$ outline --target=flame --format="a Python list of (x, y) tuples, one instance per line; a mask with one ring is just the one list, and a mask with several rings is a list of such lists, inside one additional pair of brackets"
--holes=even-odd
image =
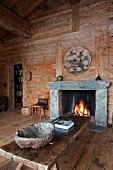
[(90, 115), (90, 111), (85, 108), (84, 111), (84, 117), (89, 117)]
[(90, 110), (87, 109), (84, 105), (83, 99), (82, 101), (81, 99), (79, 103), (75, 105), (75, 114), (80, 115), (78, 116), (83, 116), (87, 117), (90, 116)]

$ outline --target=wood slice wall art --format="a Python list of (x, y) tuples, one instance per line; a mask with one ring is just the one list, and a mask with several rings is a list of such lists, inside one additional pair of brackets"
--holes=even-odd
[(91, 56), (89, 51), (85, 48), (81, 46), (77, 46), (72, 48), (65, 54), (64, 59), (64, 66), (67, 71), (71, 73), (78, 74), (83, 72), (87, 70), (88, 70), (89, 67), (91, 62)]

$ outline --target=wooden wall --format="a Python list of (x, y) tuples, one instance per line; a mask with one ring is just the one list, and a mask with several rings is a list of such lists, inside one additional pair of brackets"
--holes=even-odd
[(7, 89), (6, 85), (7, 87), (6, 80), (7, 82), (6, 78), (7, 80), (7, 75), (5, 74), (3, 74), (3, 72), (6, 73), (6, 65), (4, 63), (4, 53), (5, 47), (3, 43), (0, 43), (0, 95), (7, 95)]
[[(24, 82), (23, 85), (24, 89), (23, 93), (24, 95), (23, 106), (29, 106), (35, 103), (40, 95), (41, 96), (49, 97), (49, 91), (46, 86), (49, 81), (54, 81), (56, 75), (61, 74), (63, 75), (63, 80), (94, 80), (98, 74), (103, 80), (107, 80), (111, 82), (111, 85), (109, 89), (108, 117), (108, 121), (110, 124), (112, 120), (113, 104), (113, 94), (112, 85), (113, 71), (112, 67), (113, 63), (113, 26), (113, 5), (112, 0), (81, 0), (79, 6), (78, 16), (77, 20), (74, 20), (75, 15), (76, 5), (70, 5), (69, 1), (65, 0), (58, 0), (55, 5), (53, 4), (52, 5), (52, 0), (49, 1), (49, 8), (45, 11), (39, 10), (35, 10), (32, 14), (28, 16), (28, 20), (32, 25), (32, 39), (24, 39), (20, 37), (15, 38), (7, 39), (6, 44), (6, 49), (4, 53), (6, 67), (8, 65), (13, 65), (19, 63), (23, 63), (23, 78)], [(81, 74), (77, 75), (71, 74), (66, 71), (63, 65), (63, 61), (65, 53), (72, 47), (77, 45), (85, 46), (90, 51), (92, 58), (91, 65), (87, 71)], [(32, 71), (32, 80), (28, 82), (25, 77), (27, 71)], [(76, 30), (74, 25), (78, 25), (77, 26)], [(7, 73), (3, 72), (7, 75)]]
[(105, 72), (107, 69), (108, 73), (108, 79), (111, 83), (111, 85), (108, 91), (108, 104), (109, 114), (108, 121), (111, 122), (113, 118), (112, 119), (113, 113), (113, 36), (112, 32), (109, 36), (109, 43), (108, 54), (108, 58), (106, 57), (108, 61), (108, 67), (106, 67)]

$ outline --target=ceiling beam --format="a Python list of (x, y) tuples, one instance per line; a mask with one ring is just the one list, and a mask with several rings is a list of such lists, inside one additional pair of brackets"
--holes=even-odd
[(7, 32), (8, 31), (2, 28), (0, 28), (0, 40)]
[(5, 45), (4, 44), (0, 42), (0, 52), (4, 51), (5, 49)]
[[(16, 4), (17, 0), (0, 0), (0, 3), (9, 9), (10, 9)], [(0, 28), (0, 38), (2, 38), (7, 32), (8, 31), (2, 28)]]
[(0, 0), (0, 3), (6, 7), (10, 9), (12, 7), (17, 3), (17, 0)]
[(14, 32), (18, 35), (20, 35), (26, 37), (31, 37), (31, 28), (30, 24), (26, 21), (22, 19), (6, 8), (1, 5), (0, 6), (0, 27), (1, 27), (9, 31), (13, 31)]
[(73, 5), (77, 4), (81, 1), (79, 0), (70, 0), (70, 4)]
[(16, 4), (17, 0), (11, 0), (7, 6), (9, 8), (11, 8)]
[(28, 1), (29, 0), (25, 1), (27, 3), (25, 3), (23, 8), (20, 8), (22, 9), (18, 12), (18, 16), (19, 15), (24, 18), (25, 17), (30, 13), (38, 6), (40, 5), (43, 0), (32, 0)]
[(79, 21), (79, 3), (72, 5), (72, 31), (75, 32), (79, 31), (80, 30)]
[[(21, 6), (21, 9), (18, 13), (17, 11), (18, 15), (19, 15), (23, 18), (24, 18), (33, 10), (39, 5), (42, 3), (43, 3), (44, 0), (32, 0), (28, 1), (28, 0), (23, 2), (25, 2), (23, 9)], [(19, 2), (16, 0), (1, 0), (1, 3), (5, 6), (10, 9), (17, 3)], [(2, 38), (7, 32), (7, 30), (3, 29), (1, 30), (0, 31), (0, 38)], [(17, 10), (18, 12), (18, 9)]]
[[(33, 0), (27, 1), (29, 0), (26, 1), (24, 0), (25, 4), (23, 8), (20, 9), (23, 9), (19, 11), (18, 14), (19, 15), (23, 18), (24, 18), (32, 11), (39, 5), (42, 3), (44, 3), (42, 2), (46, 0)], [(11, 9), (17, 2), (18, 4), (18, 0), (2, 0), (2, 4), (8, 8)], [(7, 32), (7, 30), (3, 29), (1, 33), (0, 31), (0, 40)], [(45, 6), (45, 3), (44, 4)]]
[(42, 10), (47, 10), (49, 7), (46, 1), (47, 0), (43, 0), (43, 2), (38, 6), (40, 6)]

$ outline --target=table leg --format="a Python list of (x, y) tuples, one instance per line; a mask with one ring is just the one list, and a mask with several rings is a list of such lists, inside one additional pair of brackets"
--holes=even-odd
[(41, 120), (42, 109), (40, 106), (39, 113), (39, 117)]
[(22, 170), (20, 169), (24, 166), (23, 165), (22, 163), (18, 163), (17, 168), (16, 166), (16, 170)]
[(34, 111), (34, 115), (37, 115), (37, 108), (35, 106)]
[(31, 115), (33, 116), (34, 112), (33, 114), (34, 108), (32, 106), (32, 111)]
[(51, 169), (52, 170), (58, 170), (58, 168), (56, 164), (54, 164)]

